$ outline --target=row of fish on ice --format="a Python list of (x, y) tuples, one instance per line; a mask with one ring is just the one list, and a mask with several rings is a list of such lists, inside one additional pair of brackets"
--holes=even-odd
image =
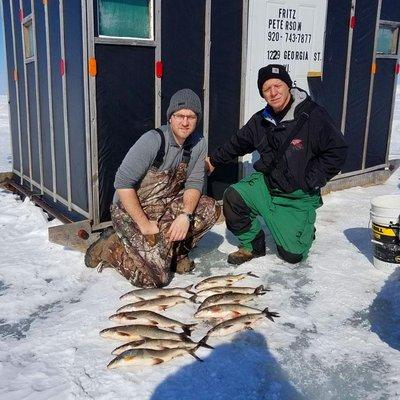
[[(133, 365), (152, 365), (162, 363), (184, 354), (190, 354), (198, 360), (202, 361), (195, 353), (199, 347), (214, 348), (207, 343), (209, 337), (225, 336), (251, 327), (266, 317), (272, 321), (274, 317), (279, 317), (278, 313), (269, 311), (266, 307), (263, 311), (243, 304), (256, 299), (260, 295), (264, 295), (268, 290), (261, 285), (257, 287), (246, 287), (232, 286), (236, 283), (248, 277), (259, 277), (249, 272), (241, 274), (231, 274), (206, 278), (195, 285), (183, 288), (141, 289), (134, 290), (122, 295), (119, 299), (131, 302), (119, 308), (109, 319), (120, 325), (105, 329), (100, 332), (101, 337), (127, 342), (112, 351), (116, 357), (108, 364), (108, 368)], [(195, 343), (190, 337), (192, 332), (198, 323), (187, 324), (157, 313), (182, 303), (192, 304), (203, 300), (194, 315), (195, 318), (210, 322), (213, 326), (201, 340)]]

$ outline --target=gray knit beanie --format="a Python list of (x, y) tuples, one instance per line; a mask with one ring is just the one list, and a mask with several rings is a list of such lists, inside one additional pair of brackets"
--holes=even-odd
[(186, 88), (187, 89), (182, 89), (178, 91), (171, 97), (169, 106), (167, 110), (167, 120), (169, 120), (172, 114), (182, 109), (189, 109), (193, 111), (197, 116), (197, 124), (201, 120), (202, 114), (202, 108), (200, 99), (197, 94), (190, 89)]

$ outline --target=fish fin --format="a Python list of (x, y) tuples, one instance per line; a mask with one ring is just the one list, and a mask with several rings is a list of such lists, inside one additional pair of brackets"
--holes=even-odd
[(153, 365), (160, 364), (164, 362), (164, 360), (160, 358), (153, 358)]
[(149, 320), (150, 323), (155, 326), (158, 325), (158, 322), (154, 320)]
[(245, 328), (243, 329), (248, 330), (252, 330), (254, 329), (250, 326), (245, 326)]
[(224, 326), (225, 328), (229, 328), (235, 325), (233, 324), (229, 324)]
[(164, 311), (169, 307), (165, 305), (160, 305), (162, 306), (159, 306), (160, 311)]
[(252, 277), (259, 278), (259, 276), (250, 271), (246, 274)]
[(124, 336), (128, 336), (129, 338), (130, 334), (123, 331), (118, 331), (120, 330), (117, 331), (119, 335)]
[(273, 317), (278, 318), (281, 316), (276, 312), (271, 312), (267, 309), (269, 308), (267, 306), (262, 312), (265, 316), (273, 322), (274, 322), (274, 321)]
[(199, 357), (196, 355), (194, 350), (190, 350), (188, 351), (190, 355), (191, 355), (196, 359), (199, 361), (203, 362), (205, 360), (203, 360)]
[(233, 311), (232, 314), (233, 312), (234, 318), (241, 316), (241, 313), (237, 311)]

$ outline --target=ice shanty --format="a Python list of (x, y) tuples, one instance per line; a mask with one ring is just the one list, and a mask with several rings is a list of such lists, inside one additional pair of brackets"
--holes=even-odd
[[(388, 168), (388, 150), (396, 82), (399, 71), (399, 50), (400, 8), (395, 0), (94, 0), (2, 0), (4, 18), (13, 160), (11, 183), (30, 194), (38, 201), (74, 222), (85, 221), (92, 230), (101, 229), (108, 221), (115, 172), (130, 146), (146, 131), (165, 122), (169, 97), (180, 88), (189, 87), (199, 94), (203, 103), (204, 115), (201, 127), (211, 149), (228, 139), (263, 103), (255, 85), (258, 68), (269, 63), (285, 63), (297, 85), (309, 91), (312, 97), (324, 105), (343, 132), (349, 145), (349, 153), (345, 166), (335, 182), (351, 181)], [(249, 170), (252, 158), (244, 158), (220, 170), (208, 179), (207, 192), (220, 199), (225, 188)]]

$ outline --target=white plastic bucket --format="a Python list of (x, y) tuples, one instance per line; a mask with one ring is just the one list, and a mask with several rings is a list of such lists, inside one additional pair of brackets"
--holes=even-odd
[(374, 245), (374, 265), (376, 268), (390, 273), (398, 266), (400, 266), (400, 195), (382, 195), (371, 200), (371, 209), (370, 213), (372, 224), (372, 242)]

